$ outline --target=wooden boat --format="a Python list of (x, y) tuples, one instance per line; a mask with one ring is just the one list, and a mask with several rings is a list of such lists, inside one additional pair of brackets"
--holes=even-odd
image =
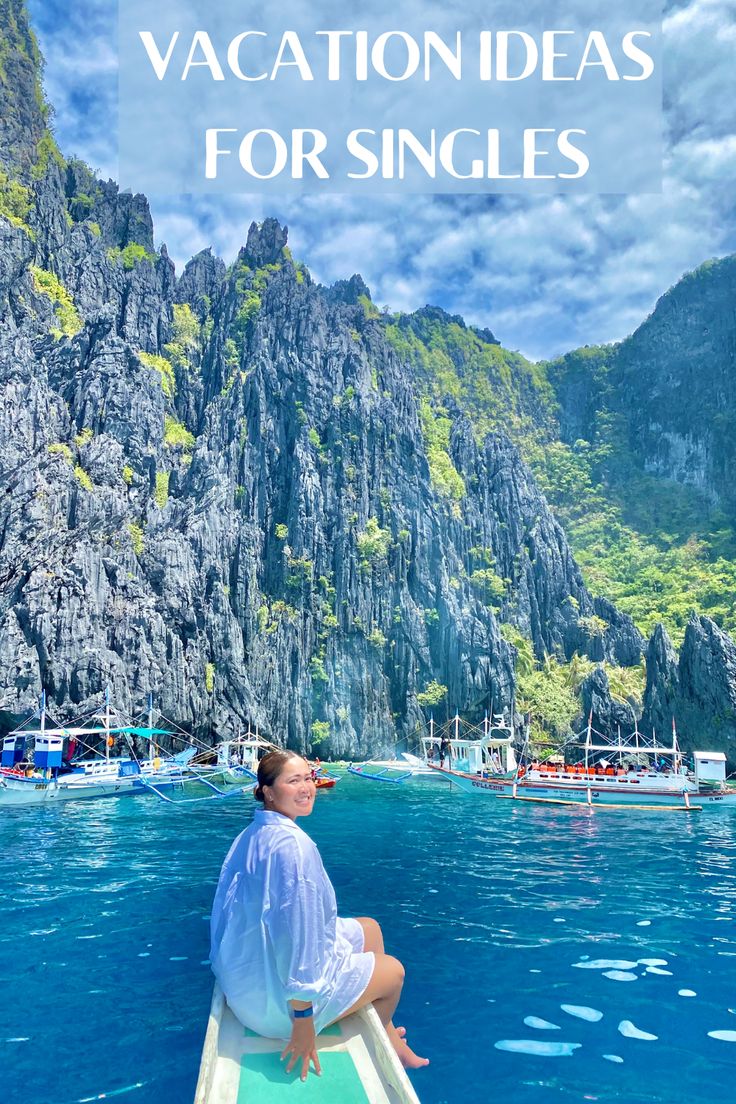
[[(34, 726), (35, 717), (3, 738), (0, 754), (0, 806), (35, 806), (69, 801), (148, 794), (172, 804), (187, 804), (231, 796), (191, 769), (190, 762), (197, 752), (192, 744), (174, 755), (165, 755), (160, 749), (160, 737), (170, 741), (175, 734), (156, 727), (121, 724), (114, 720), (106, 691), (104, 711), (73, 725), (55, 725), (48, 722), (44, 693), (41, 697), (38, 728)], [(172, 797), (172, 791), (181, 792), (190, 781), (207, 791), (206, 797)], [(135, 752), (137, 739), (148, 745), (148, 756), (140, 759)], [(126, 744), (131, 754), (112, 754), (113, 747)], [(234, 797), (244, 792), (241, 778), (241, 789), (231, 789)], [(77, 757), (79, 751), (87, 752), (87, 756)]]
[(566, 765), (563, 758), (545, 762), (533, 760), (525, 767), (521, 766), (512, 778), (499, 778), (484, 770), (475, 772), (447, 771), (442, 772), (457, 787), (465, 791), (508, 800), (563, 805), (582, 805), (599, 808), (633, 808), (688, 812), (727, 806), (736, 808), (736, 791), (726, 785), (725, 775), (726, 759), (722, 752), (694, 752), (695, 771), (690, 774), (685, 768), (673, 724), (672, 744), (664, 745), (647, 739), (636, 729), (629, 737), (612, 739), (594, 731), (589, 720), (584, 739), (577, 737), (577, 745), (582, 751), (581, 762)]
[(228, 1007), (220, 987), (216, 983), (206, 1032), (194, 1104), (279, 1104), (293, 1101), (297, 1095), (301, 1101), (318, 1101), (322, 1104), (419, 1104), (418, 1098), (387, 1037), (373, 1006), (369, 1005), (320, 1033), (316, 1041), (323, 1075), (319, 1079), (311, 1071), (305, 1084), (293, 1089), (300, 1078), (296, 1069), (287, 1075), (280, 1057), (286, 1042), (263, 1038), (243, 1027)]
[[(359, 778), (388, 783), (402, 783), (410, 780), (431, 781), (442, 781), (454, 765), (455, 771), (475, 774), (484, 771), (503, 777), (512, 777), (516, 767), (513, 745), (513, 730), (503, 722), (503, 718), (485, 718), (482, 726), (466, 726), (467, 735), (461, 736), (461, 723), (458, 713), (454, 719), (440, 729), (435, 728), (434, 721), (430, 720), (428, 735), (422, 736), (418, 748), (419, 754), (404, 752), (396, 759), (373, 760), (351, 766), (348, 771)], [(448, 742), (451, 750), (447, 755), (446, 766), (439, 766), (441, 745)]]
[[(48, 724), (44, 693), (41, 697), (38, 728), (31, 724), (14, 730), (3, 738), (0, 756), (0, 806), (31, 806), (69, 801), (133, 795), (177, 787), (189, 778), (187, 763), (195, 749), (166, 757), (159, 752), (155, 741), (161, 736), (171, 736), (165, 729), (114, 724), (107, 693), (104, 711), (92, 719), (101, 723), (82, 723), (68, 726)], [(112, 755), (111, 750), (117, 741), (130, 742), (132, 737), (143, 739), (149, 746), (148, 758), (139, 759), (132, 755)], [(85, 757), (72, 757), (71, 747), (93, 753)], [(102, 745), (102, 754), (95, 750)]]

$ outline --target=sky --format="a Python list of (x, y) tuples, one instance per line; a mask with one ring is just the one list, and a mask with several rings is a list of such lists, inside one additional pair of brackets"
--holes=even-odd
[[(179, 273), (194, 254), (209, 246), (228, 263), (244, 243), (250, 222), (272, 216), (288, 226), (292, 254), (307, 265), (316, 280), (326, 285), (360, 272), (378, 305), (409, 312), (429, 303), (492, 331), (504, 345), (534, 359), (550, 358), (580, 346), (620, 340), (633, 331), (653, 309), (658, 298), (685, 273), (710, 258), (736, 252), (736, 65), (736, 0), (668, 0), (664, 15), (665, 163), (661, 195), (502, 196), (264, 197), (252, 195), (149, 195), (157, 245), (165, 243)], [(117, 180), (117, 5), (114, 0), (27, 0), (30, 13), (46, 62), (44, 89), (55, 110), (54, 131), (63, 154), (82, 158), (103, 177)]]

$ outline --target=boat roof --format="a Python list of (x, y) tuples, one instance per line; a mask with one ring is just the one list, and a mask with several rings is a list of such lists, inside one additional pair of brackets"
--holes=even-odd
[(660, 743), (654, 733), (650, 738), (637, 729), (623, 736), (619, 733), (610, 737), (592, 728), (587, 728), (566, 741), (566, 746), (582, 747), (589, 751), (599, 751), (608, 753), (639, 754), (680, 755), (675, 732), (668, 739), (668, 743)]
[[(465, 750), (474, 747), (504, 747), (510, 745), (512, 741), (510, 737), (503, 738), (492, 736), (486, 736), (476, 739), (469, 739), (448, 737), (454, 750), (457, 751), (461, 749)], [(422, 744), (427, 745), (435, 745), (440, 743), (441, 737), (437, 735), (433, 737), (425, 736), (421, 738)]]
[(50, 726), (42, 729), (38, 728), (21, 728), (11, 731), (8, 735), (15, 736), (53, 736), (68, 737), (73, 736), (96, 735), (105, 733), (107, 730), (103, 728), (95, 728), (72, 726), (66, 727)]
[(644, 755), (648, 754), (669, 755), (680, 755), (680, 750), (677, 746), (653, 744), (648, 744), (612, 743), (594, 744), (583, 741), (575, 745), (591, 751), (614, 752), (619, 752), (631, 755)]
[(156, 735), (174, 735), (170, 731), (154, 727), (140, 726), (123, 726), (121, 727), (112, 727), (108, 730), (113, 733), (129, 734), (146, 738)]
[(218, 745), (239, 745), (265, 747), (273, 748), (279, 750), (284, 750), (276, 744), (255, 733), (246, 733), (246, 734), (224, 738), (218, 742)]
[(725, 762), (727, 757), (726, 757), (725, 753), (716, 751), (694, 751), (693, 754), (694, 759), (699, 760), (712, 760)]
[(42, 728), (19, 728), (11, 731), (8, 736), (32, 736), (61, 737), (65, 738), (81, 736), (93, 736), (107, 734), (129, 734), (147, 738), (156, 735), (173, 735), (167, 730), (136, 726), (86, 727), (70, 725), (72, 726), (50, 726)]

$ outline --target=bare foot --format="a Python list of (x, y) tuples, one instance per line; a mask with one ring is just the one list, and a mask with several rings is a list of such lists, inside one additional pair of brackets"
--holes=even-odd
[(387, 1030), (392, 1045), (405, 1068), (419, 1068), (429, 1064), (429, 1059), (419, 1057), (408, 1045), (406, 1041), (406, 1027), (395, 1027), (393, 1024), (389, 1024)]
[(412, 1069), (416, 1069), (425, 1066), (429, 1064), (429, 1059), (420, 1057), (403, 1041), (401, 1045), (396, 1047), (396, 1051), (400, 1060), (405, 1068)]

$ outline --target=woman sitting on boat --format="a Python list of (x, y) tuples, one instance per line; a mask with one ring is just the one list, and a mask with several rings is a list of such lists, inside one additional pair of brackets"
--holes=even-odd
[(301, 1062), (301, 1078), (305, 1081), (311, 1060), (320, 1073), (315, 1036), (327, 1025), (372, 1002), (402, 1063), (412, 1069), (428, 1063), (412, 1051), (391, 1021), (403, 987), (404, 969), (399, 961), (385, 953), (380, 926), (372, 918), (344, 919), (337, 916), (335, 893), (313, 840), (296, 825), (296, 819), (312, 813), (316, 790), (309, 764), (293, 752), (273, 751), (260, 760), (255, 798), (265, 806), (255, 812), (252, 825), (237, 837), (224, 862), (214, 902), (211, 921), (211, 960), (213, 970), (232, 1010), (245, 1026), (268, 1038), (290, 1038), (281, 1058), (290, 1055), (287, 1072)]

